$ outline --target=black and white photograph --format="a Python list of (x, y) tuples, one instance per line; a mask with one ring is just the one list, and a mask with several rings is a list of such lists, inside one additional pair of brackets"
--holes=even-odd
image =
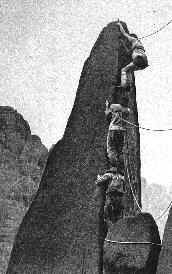
[(172, 2), (168, 0), (46, 0), (0, 0), (0, 274), (172, 274), (172, 89)]

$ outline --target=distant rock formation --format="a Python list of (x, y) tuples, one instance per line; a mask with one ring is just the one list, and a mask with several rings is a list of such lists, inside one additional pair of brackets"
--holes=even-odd
[[(12, 274), (54, 273), (59, 274), (66, 273), (70, 274), (91, 273), (97, 274), (102, 272), (102, 241), (100, 241), (99, 226), (99, 219), (101, 210), (100, 204), (95, 201), (94, 196), (95, 186), (94, 182), (98, 173), (101, 174), (109, 167), (107, 162), (106, 153), (106, 139), (108, 126), (106, 122), (104, 112), (106, 99), (116, 96), (118, 103), (122, 94), (117, 94), (114, 85), (119, 84), (120, 72), (121, 68), (130, 61), (130, 56), (127, 56), (119, 42), (119, 31), (117, 25), (113, 22), (103, 29), (98, 38), (91, 52), (90, 56), (86, 61), (81, 76), (73, 108), (67, 124), (63, 139), (58, 142), (53, 148), (48, 158), (47, 164), (41, 181), (40, 186), (35, 198), (23, 220), (15, 240), (7, 273)], [(139, 201), (140, 199), (140, 159), (139, 132), (138, 128), (132, 127), (127, 127), (127, 140), (126, 149), (129, 154), (130, 158), (126, 157), (130, 163), (128, 167), (130, 175), (132, 169), (131, 183)], [(137, 108), (135, 94), (135, 85), (127, 91), (130, 93), (129, 100), (129, 106), (132, 110), (129, 120), (138, 125)], [(134, 203), (131, 195), (131, 191), (128, 191), (128, 208), (126, 213), (130, 211), (135, 212), (137, 207)]]
[(10, 151), (17, 154), (20, 154), (28, 137), (31, 133), (29, 125), (24, 119), (21, 114), (20, 115), (17, 111), (10, 107), (6, 106), (0, 106), (0, 144), (3, 144), (3, 147), (7, 148)]
[[(133, 217), (128, 217), (119, 219), (116, 223), (112, 224), (111, 225), (108, 230), (107, 239), (110, 241), (116, 241), (116, 243), (109, 242), (105, 241), (104, 248), (104, 262), (105, 274), (111, 274), (115, 273), (130, 274), (138, 273), (149, 274), (156, 274), (157, 263), (159, 254), (161, 248), (160, 243), (161, 245), (158, 228), (151, 214), (147, 213), (140, 213)], [(132, 242), (148, 242), (151, 244), (132, 244)], [(118, 242), (129, 242), (129, 244), (121, 244)]]
[(41, 141), (39, 137), (35, 135), (31, 135), (29, 124), (24, 119), (17, 111), (10, 107), (0, 106), (0, 184), (0, 255), (0, 272), (1, 274), (5, 273), (10, 253), (18, 227), (25, 213), (33, 199), (38, 188), (41, 176), (47, 159), (48, 151)]
[[(152, 214), (156, 221), (158, 225), (161, 238), (162, 239), (163, 234), (168, 215), (168, 210), (164, 215), (163, 213), (167, 208), (171, 200), (171, 196), (165, 185), (151, 184), (147, 183), (145, 179), (146, 178), (142, 178), (142, 202), (143, 210)], [(163, 215), (160, 219), (159, 217), (163, 214)]]

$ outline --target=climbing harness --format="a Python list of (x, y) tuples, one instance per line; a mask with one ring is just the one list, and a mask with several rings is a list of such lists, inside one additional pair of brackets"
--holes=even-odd
[(105, 239), (105, 241), (113, 244), (147, 244), (152, 245), (163, 246), (160, 244), (151, 242), (145, 241), (147, 242), (141, 242), (129, 241), (131, 242), (127, 241), (117, 241), (113, 240)]

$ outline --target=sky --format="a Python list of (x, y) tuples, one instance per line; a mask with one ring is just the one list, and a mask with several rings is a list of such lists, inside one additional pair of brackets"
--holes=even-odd
[[(172, 1), (160, 0), (139, 1), (129, 0), (86, 0), (68, 0), (64, 1), (58, 0), (0, 0), (0, 99), (1, 105), (8, 105), (14, 107), (29, 122), (32, 133), (40, 136), (44, 144), (49, 148), (61, 138), (65, 129), (66, 123), (71, 111), (83, 65), (103, 27), (119, 18), (127, 23), (130, 32), (134, 32), (141, 37), (153, 32), (172, 19)], [(140, 126), (156, 129), (172, 128), (172, 93), (171, 89), (172, 83), (172, 23), (160, 32), (143, 40), (150, 66), (144, 70), (135, 73), (136, 79), (137, 99)], [(162, 184), (168, 186), (172, 186), (172, 131), (157, 133), (140, 130), (141, 138), (141, 151), (142, 175), (150, 183)]]

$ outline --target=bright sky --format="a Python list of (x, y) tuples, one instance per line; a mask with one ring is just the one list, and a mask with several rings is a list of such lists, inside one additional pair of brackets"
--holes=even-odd
[[(0, 0), (0, 95), (1, 105), (9, 105), (17, 109), (29, 123), (33, 134), (39, 134), (44, 144), (48, 147), (57, 142), (64, 132), (65, 126), (72, 107), (78, 83), (85, 59), (89, 56), (91, 49), (103, 27), (118, 18), (126, 22), (130, 31), (137, 33), (139, 37), (150, 33), (165, 24), (172, 19), (172, 3), (168, 1), (148, 0), (150, 1), (120, 0), (116, 1), (112, 0), (68, 0), (64, 1), (48, 0)], [(146, 70), (136, 73), (137, 99), (140, 125), (152, 128), (172, 128), (172, 94), (171, 90), (172, 82), (172, 23), (156, 35), (145, 39), (144, 42), (150, 65)], [(172, 131), (161, 133), (152, 133), (141, 130), (141, 150), (142, 174), (149, 183), (172, 184)]]

